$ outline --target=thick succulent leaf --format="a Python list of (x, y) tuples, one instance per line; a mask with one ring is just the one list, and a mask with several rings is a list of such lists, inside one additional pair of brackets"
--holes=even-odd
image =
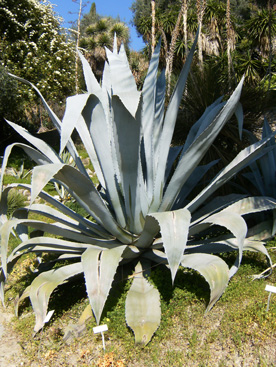
[[(77, 95), (67, 98), (65, 112), (62, 125), (60, 150), (63, 151), (64, 148), (74, 129), (76, 128), (90, 158), (100, 183), (104, 188), (106, 186), (98, 159), (102, 155), (96, 153), (94, 144), (91, 135), (91, 127), (100, 120), (102, 128), (105, 131), (100, 140), (105, 140), (108, 138), (108, 143), (110, 144), (108, 129), (106, 126), (106, 121), (107, 117), (102, 107), (102, 105), (98, 97), (88, 94)], [(110, 148), (109, 145), (107, 152), (104, 156), (104, 158), (110, 149)], [(100, 96), (104, 99), (100, 89)], [(91, 123), (93, 117), (93, 125)], [(102, 113), (98, 114), (100, 110)]]
[[(113, 150), (114, 142), (112, 127), (110, 125), (104, 106), (96, 96), (91, 96), (83, 112), (83, 116), (92, 138), (93, 144), (94, 145), (101, 171), (104, 178), (104, 183), (101, 185), (107, 188), (109, 202), (112, 206), (112, 210), (115, 212), (117, 221), (122, 227), (126, 226), (125, 214), (121, 198), (121, 194), (118, 182), (121, 178), (121, 176), (116, 175), (118, 166), (117, 157)], [(138, 136), (137, 139), (139, 141)]]
[[(4, 281), (1, 280), (1, 278), (0, 279), (0, 297), (3, 307), (5, 307), (4, 296), (4, 285), (5, 285)], [(1, 276), (1, 273), (0, 275)]]
[(26, 250), (28, 252), (37, 250), (39, 252), (45, 251), (46, 252), (59, 252), (62, 247), (64, 252), (73, 253), (79, 253), (84, 251), (88, 247), (92, 245), (96, 246), (97, 250), (106, 247), (114, 248), (121, 244), (116, 241), (105, 241), (85, 235), (80, 231), (73, 230), (67, 227), (41, 221), (24, 219), (14, 219), (6, 222), (0, 227), (1, 243), (1, 263), (4, 276), (7, 276), (7, 257), (9, 237), (12, 232), (13, 228), (24, 227), (27, 231), (29, 227), (57, 236), (65, 238), (70, 241), (65, 241), (55, 238), (36, 237), (36, 238), (24, 241), (17, 247), (16, 252), (13, 252), (9, 258), (9, 262), (13, 261), (15, 255), (20, 251)]
[(144, 189), (144, 185), (142, 183), (142, 173), (139, 156), (140, 156), (140, 121), (141, 105), (137, 112), (137, 118), (135, 119), (124, 106), (118, 97), (114, 96), (112, 99), (112, 104), (114, 115), (114, 124), (115, 144), (117, 148), (117, 157), (121, 174), (125, 204), (126, 215), (129, 221), (128, 225), (130, 230), (135, 233), (140, 233), (144, 225), (142, 207), (146, 200)]
[[(274, 197), (276, 196), (276, 180), (275, 175), (271, 174), (271, 172), (276, 172), (276, 150), (273, 149), (259, 159), (259, 163), (258, 170), (262, 175), (263, 181), (263, 188), (267, 196), (268, 195)], [(262, 137), (265, 138), (271, 135), (272, 131), (266, 118), (264, 119), (263, 132)], [(276, 147), (275, 139), (271, 139), (267, 144), (273, 148)], [(250, 166), (250, 167), (254, 173), (254, 169)]]
[(89, 101), (90, 95), (88, 94), (81, 94), (83, 95), (78, 95), (67, 98), (66, 103), (66, 107), (64, 116), (62, 124), (61, 137), (60, 152), (62, 152), (75, 127), (83, 143), (97, 175), (99, 181), (103, 187), (105, 187), (105, 183), (98, 160), (93, 143), (92, 139), (90, 135), (89, 128), (86, 123), (83, 114), (84, 108)]
[(63, 151), (68, 141), (71, 136), (73, 131), (78, 125), (78, 121), (85, 106), (91, 94), (86, 93), (84, 94), (76, 95), (66, 98), (66, 107), (62, 123), (61, 130), (61, 135), (60, 152)]
[(94, 93), (100, 90), (101, 90), (101, 88), (92, 70), (90, 65), (86, 59), (82, 54), (81, 52), (78, 52), (78, 54), (82, 63), (82, 67), (85, 81), (88, 94), (89, 93)]
[(157, 211), (160, 203), (160, 197), (162, 196), (164, 177), (165, 177), (166, 165), (174, 129), (179, 107), (192, 61), (197, 41), (198, 35), (198, 31), (195, 40), (180, 75), (170, 100), (166, 113), (164, 120), (163, 127), (160, 139), (159, 149), (157, 153), (157, 171), (154, 190), (154, 199), (152, 204), (151, 211)]
[(267, 219), (269, 220), (265, 220), (260, 222), (256, 225), (252, 227), (250, 227), (248, 233), (248, 237), (252, 239), (252, 240), (261, 241), (266, 241), (270, 239), (272, 239), (273, 235), (272, 228), (273, 230), (273, 222), (271, 218)]
[[(162, 264), (167, 266), (168, 268), (168, 263), (166, 254), (161, 250), (157, 249), (159, 248), (153, 248), (155, 247), (153, 244), (152, 248), (143, 253), (142, 258), (152, 261), (158, 264)], [(161, 249), (163, 246), (163, 242), (162, 242), (159, 243)]]
[[(51, 163), (50, 159), (43, 154), (31, 147), (27, 145), (19, 143), (15, 143), (6, 147), (3, 158), (1, 172), (5, 172), (5, 170), (7, 166), (8, 160), (10, 156), (11, 152), (14, 147), (19, 147), (23, 149), (28, 156), (38, 164), (46, 164)], [(3, 181), (4, 175), (0, 175), (0, 198), (2, 193)]]
[(206, 202), (201, 208), (197, 210), (193, 213), (191, 225), (192, 226), (200, 222), (211, 215), (215, 214), (231, 205), (236, 202), (243, 199), (243, 198), (247, 197), (247, 195), (237, 194), (233, 193), (235, 194), (230, 194), (222, 196), (214, 196), (214, 198), (209, 201)]
[(224, 102), (220, 102), (222, 98), (220, 98), (208, 107), (206, 109), (201, 117), (191, 128), (185, 141), (183, 152), (182, 156), (194, 142), (198, 137), (213, 121), (225, 104)]
[(135, 243), (135, 247), (136, 246), (141, 249), (149, 247), (152, 243), (154, 239), (154, 238), (159, 231), (160, 229), (158, 221), (153, 217), (155, 216), (147, 215), (146, 218), (144, 227), (142, 232), (139, 237)]
[(207, 311), (209, 311), (221, 296), (226, 288), (228, 284), (229, 280), (229, 269), (226, 263), (220, 258), (216, 256), (204, 253), (200, 253), (196, 254), (184, 255), (181, 261), (181, 266), (191, 268), (199, 272), (205, 279), (208, 283), (210, 287), (210, 299), (209, 303), (207, 307)]
[(223, 208), (223, 212), (226, 212), (237, 213), (241, 215), (245, 215), (247, 214), (260, 212), (268, 210), (272, 210), (276, 208), (276, 199), (269, 197), (264, 197), (266, 196), (262, 197), (252, 197), (244, 198), (236, 202), (224, 209)]
[(56, 115), (51, 109), (42, 95), (36, 86), (28, 81), (15, 75), (8, 73), (9, 75), (19, 81), (32, 87), (40, 98), (42, 102), (52, 121), (55, 127), (60, 131), (60, 121), (58, 117)]
[(113, 93), (113, 95), (117, 95), (121, 100), (124, 105), (134, 118), (140, 101), (140, 96), (141, 92), (138, 92), (135, 80), (129, 66), (123, 45), (122, 44), (119, 54), (113, 53), (106, 48), (106, 54), (109, 62), (109, 66), (110, 76)]
[[(118, 225), (111, 214), (91, 180), (82, 175), (79, 171), (68, 165), (53, 165), (53, 167), (48, 169), (56, 176), (54, 177), (61, 181), (69, 192), (100, 225), (123, 242), (127, 243), (131, 240), (131, 236)], [(35, 181), (39, 182), (40, 188), (42, 185), (42, 180), (44, 179), (43, 187), (50, 174), (46, 175), (42, 171), (38, 166), (37, 170), (38, 174)], [(37, 195), (39, 193), (37, 187), (32, 186), (32, 197), (35, 197), (34, 191)]]
[[(9, 73), (9, 75), (18, 80), (32, 87), (40, 98), (51, 120), (58, 131), (59, 133), (61, 130), (61, 122), (54, 112), (53, 112), (40, 92), (33, 84), (26, 80)], [(86, 174), (86, 171), (84, 167), (76, 149), (72, 140), (70, 139), (68, 142), (67, 147), (69, 152), (73, 158), (76, 164), (80, 171), (84, 174)]]
[(81, 223), (75, 217), (74, 219), (58, 210), (48, 205), (42, 204), (32, 204), (28, 209), (26, 208), (21, 208), (15, 211), (14, 216), (14, 217), (19, 218), (18, 212), (19, 214), (19, 212), (28, 210), (28, 213), (35, 213), (43, 216), (51, 221), (63, 223), (65, 226), (70, 227), (92, 237), (95, 236), (95, 233)]
[(203, 166), (199, 166), (195, 168), (195, 169), (181, 190), (172, 209), (174, 210), (177, 209), (184, 207), (185, 201), (187, 197), (198, 184), (202, 178), (208, 171), (211, 168), (216, 164), (218, 163), (218, 160), (211, 162), (208, 164)]
[[(263, 212), (263, 211), (272, 210), (272, 215), (273, 219), (272, 220), (271, 227), (267, 235), (266, 239), (271, 238), (275, 233), (276, 219), (275, 221), (276, 199), (269, 197), (261, 196), (263, 197), (253, 197), (245, 198), (239, 201), (238, 201), (227, 208), (224, 209), (224, 211), (232, 211), (240, 214), (243, 215), (254, 213)], [(259, 236), (261, 233), (260, 231)]]
[(243, 120), (244, 116), (243, 111), (242, 104), (239, 102), (237, 105), (235, 113), (236, 118), (237, 118), (238, 124), (239, 136), (241, 140), (242, 138), (243, 124)]
[[(243, 79), (242, 79), (238, 86), (221, 111), (213, 121), (194, 141), (182, 157), (173, 175), (167, 188), (159, 210), (169, 210), (175, 201), (182, 187), (205, 154), (225, 124), (232, 115), (235, 109), (240, 97), (242, 87)], [(190, 206), (186, 208), (190, 209)]]
[(32, 204), (38, 195), (49, 181), (53, 178), (54, 175), (63, 168), (64, 164), (59, 162), (59, 163), (43, 165), (44, 166), (35, 166), (33, 170), (32, 179), (32, 183), (31, 196), (30, 205)]
[(264, 195), (269, 193), (267, 191), (266, 193), (265, 183), (264, 183), (262, 175), (258, 166), (257, 162), (256, 161), (250, 164), (250, 166), (251, 172), (247, 172), (243, 173), (243, 176), (253, 184), (257, 189), (259, 193), (259, 194)]
[(127, 246), (119, 246), (109, 250), (100, 251), (89, 247), (82, 256), (82, 264), (85, 277), (86, 287), (90, 303), (96, 319), (97, 324), (99, 325), (102, 312), (111, 287), (112, 282), (123, 253), (126, 247)]
[(177, 158), (180, 154), (183, 148), (183, 146), (173, 146), (171, 147), (170, 147), (167, 163), (165, 175), (165, 181), (167, 182), (168, 177), (169, 177), (174, 170), (176, 161), (177, 163)]
[(66, 255), (71, 254), (76, 256), (81, 254), (88, 248), (92, 248), (96, 250), (111, 249), (120, 245), (120, 243), (113, 241), (101, 241), (95, 240), (94, 244), (88, 243), (83, 243), (65, 240), (60, 239), (51, 237), (44, 236), (40, 237), (31, 238), (23, 242), (14, 249), (7, 259), (7, 263), (11, 262), (19, 255), (31, 252), (35, 252), (40, 253), (45, 252), (60, 253)]
[[(216, 101), (206, 108), (203, 114), (199, 119), (199, 120), (195, 122), (189, 131), (184, 145), (183, 154), (189, 147), (193, 142), (200, 132), (203, 132), (204, 129), (205, 128), (211, 123), (216, 114), (222, 107), (225, 103), (221, 103), (223, 97), (219, 97)], [(202, 122), (204, 126), (205, 127), (203, 129), (202, 127)], [(219, 106), (219, 108), (216, 107)], [(211, 114), (209, 113), (212, 112)]]
[(59, 157), (55, 151), (46, 143), (42, 140), (38, 138), (33, 136), (24, 128), (16, 124), (9, 121), (7, 121), (10, 126), (16, 131), (25, 139), (30, 143), (36, 147), (46, 158), (47, 156), (49, 160), (54, 163), (58, 163), (61, 161)]
[(0, 228), (1, 248), (1, 265), (4, 277), (8, 276), (7, 275), (7, 260), (8, 246), (10, 235), (12, 232), (14, 227), (18, 224), (18, 220), (9, 220), (3, 223)]
[(158, 153), (160, 149), (162, 129), (163, 125), (163, 120), (165, 108), (166, 90), (166, 84), (165, 69), (163, 69), (160, 74), (157, 81), (156, 88), (155, 111), (155, 116), (153, 133), (154, 149), (154, 159), (155, 166), (154, 168), (156, 173), (158, 161)]
[(61, 236), (70, 240), (78, 242), (94, 244), (97, 244), (99, 240), (94, 238), (90, 236), (85, 235), (82, 231), (74, 229), (70, 226), (67, 226), (63, 223), (48, 223), (44, 221), (35, 220), (27, 219), (19, 219), (17, 220), (12, 220), (10, 221), (13, 226), (18, 228), (20, 226), (30, 227), (38, 230), (39, 231), (50, 233), (57, 236)]
[(11, 262), (7, 262), (6, 267), (6, 272), (5, 274), (2, 266), (0, 269), (0, 297), (3, 305), (5, 308), (4, 291), (4, 287), (6, 279), (8, 274), (10, 274), (13, 268), (21, 256), (21, 254), (16, 254)]
[(276, 132), (267, 138), (261, 141), (251, 145), (243, 150), (212, 180), (210, 184), (199, 193), (186, 207), (188, 209), (193, 213), (207, 198), (226, 182), (230, 179), (243, 168), (249, 164), (253, 160), (257, 158), (266, 152), (265, 148), (267, 142), (275, 136)]
[(127, 294), (125, 305), (126, 309), (126, 320), (128, 325), (133, 331), (135, 335), (135, 343), (147, 344), (151, 339), (154, 333), (159, 326), (161, 319), (161, 315), (160, 298), (158, 290), (153, 285), (148, 282), (143, 273), (143, 269), (141, 263), (138, 263), (135, 269), (135, 273), (133, 277), (133, 282)]
[(83, 272), (82, 263), (74, 263), (76, 264), (67, 265), (60, 268), (41, 273), (35, 278), (30, 287), (29, 294), (33, 309), (35, 313), (36, 317), (36, 323), (34, 329), (35, 332), (37, 332), (43, 327), (45, 318), (46, 318), (49, 299), (51, 294), (55, 288), (59, 285), (64, 283), (67, 279)]
[(258, 241), (252, 240), (250, 238), (246, 238), (244, 244), (244, 251), (258, 252), (263, 254), (267, 257), (268, 263), (269, 261), (270, 266), (272, 266), (272, 261), (270, 256), (268, 252), (266, 247), (264, 246), (265, 242)]
[(142, 119), (143, 139), (144, 145), (146, 166), (147, 172), (147, 186), (149, 195), (153, 193), (154, 161), (153, 163), (154, 156), (153, 152), (154, 148), (154, 137), (155, 121), (156, 92), (157, 77), (161, 42), (159, 42), (153, 53), (150, 63), (147, 75), (144, 82), (142, 93), (143, 98), (142, 113)]
[[(194, 254), (199, 253), (214, 254), (218, 254), (236, 251), (239, 250), (239, 246), (238, 239), (234, 237), (230, 234), (226, 234), (214, 239), (207, 239), (199, 241), (190, 241), (187, 247), (185, 254)], [(264, 244), (266, 243), (259, 239), (259, 236), (249, 235), (251, 237), (245, 238), (243, 246), (243, 251), (259, 252), (265, 255), (270, 265), (272, 266), (271, 258)]]
[(105, 61), (103, 73), (102, 78), (102, 88), (106, 90), (109, 96), (113, 95), (112, 94), (111, 78), (110, 73), (110, 67), (108, 62), (106, 61)]
[[(106, 239), (106, 240), (115, 238), (111, 234), (104, 230), (104, 228), (97, 224), (82, 216), (78, 214), (62, 203), (47, 193), (43, 191), (39, 192), (39, 197), (44, 200), (49, 204), (57, 209), (61, 212), (60, 219), (65, 215), (70, 217), (77, 222), (81, 224), (79, 225), (84, 228), (88, 228), (90, 236), (98, 237)], [(25, 208), (20, 208), (14, 212), (14, 216), (19, 219), (27, 218), (29, 216), (27, 215), (22, 216), (22, 212), (37, 211), (41, 215), (46, 216), (50, 216), (51, 208), (47, 206), (42, 207), (37, 204), (33, 204), (28, 210)], [(7, 196), (9, 191), (13, 188), (22, 188), (31, 191), (31, 185), (18, 183), (19, 184), (11, 184), (4, 189), (0, 203), (0, 210), (6, 210), (3, 206), (7, 200)], [(68, 219), (69, 223), (71, 221)]]
[(156, 213), (149, 214), (156, 219), (160, 227), (161, 235), (163, 242), (169, 265), (171, 272), (173, 282), (177, 271), (182, 257), (185, 250), (188, 237), (191, 216), (189, 211), (185, 209), (180, 209), (175, 211)]
[(209, 217), (200, 223), (190, 228), (190, 235), (198, 233), (205, 229), (210, 225), (218, 225), (224, 227), (230, 231), (234, 236), (237, 240), (237, 248), (239, 252), (237, 259), (235, 263), (230, 270), (229, 276), (231, 277), (235, 274), (239, 267), (242, 259), (244, 241), (247, 233), (247, 226), (245, 221), (240, 215), (230, 211), (220, 211), (220, 212)]

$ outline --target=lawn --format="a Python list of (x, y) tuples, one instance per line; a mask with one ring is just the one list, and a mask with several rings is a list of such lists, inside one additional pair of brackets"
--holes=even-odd
[[(34, 316), (28, 300), (21, 305), (19, 318), (13, 318), (9, 326), (13, 331), (17, 341), (21, 347), (21, 357), (25, 366), (142, 366), (274, 366), (276, 359), (276, 295), (272, 294), (267, 312), (268, 294), (265, 290), (266, 284), (275, 285), (275, 273), (264, 279), (252, 281), (252, 275), (259, 273), (266, 268), (266, 261), (263, 255), (245, 252), (242, 265), (237, 274), (231, 281), (225, 293), (210, 312), (206, 314), (205, 309), (209, 295), (208, 285), (201, 276), (194, 272), (186, 269), (179, 269), (173, 288), (168, 269), (157, 267), (152, 270), (151, 281), (159, 287), (162, 297), (162, 318), (161, 325), (150, 343), (145, 348), (134, 344), (133, 332), (125, 325), (124, 302), (130, 281), (122, 276), (115, 280), (116, 284), (110, 295), (103, 314), (102, 323), (108, 325), (108, 331), (104, 333), (106, 351), (103, 350), (101, 334), (93, 334), (93, 328), (96, 324), (93, 316), (82, 332), (77, 333), (72, 327), (78, 320), (85, 307), (88, 303), (83, 278), (59, 287), (50, 299), (49, 310), (55, 311), (50, 321), (41, 332), (33, 336)], [(23, 259), (8, 279), (6, 295), (8, 311), (12, 313), (14, 301), (18, 292), (22, 291), (34, 276), (32, 272), (37, 264), (35, 257)], [(270, 253), (274, 262), (276, 258), (273, 247), (275, 242), (271, 241), (268, 245), (271, 249)], [(64, 334), (70, 337), (64, 341)]]

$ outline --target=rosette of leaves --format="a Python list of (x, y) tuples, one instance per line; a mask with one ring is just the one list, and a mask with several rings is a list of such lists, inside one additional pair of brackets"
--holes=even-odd
[[(16, 211), (10, 220), (3, 222), (1, 229), (1, 296), (4, 301), (4, 282), (19, 258), (25, 253), (57, 253), (60, 267), (49, 270), (41, 270), (19, 299), (30, 298), (36, 317), (35, 332), (43, 327), (50, 295), (57, 286), (84, 272), (88, 298), (98, 325), (115, 275), (121, 265), (128, 263), (133, 266), (132, 284), (126, 297), (126, 321), (134, 332), (136, 342), (147, 344), (160, 324), (161, 316), (159, 293), (147, 280), (144, 271), (150, 269), (152, 263), (164, 264), (170, 269), (172, 282), (180, 266), (191, 268), (202, 274), (210, 286), (210, 300), (207, 310), (211, 308), (225, 290), (230, 279), (239, 267), (244, 249), (259, 250), (268, 255), (262, 243), (253, 243), (247, 237), (247, 226), (243, 216), (247, 213), (275, 208), (276, 202), (271, 199), (246, 198), (235, 196), (211, 200), (215, 191), (239, 170), (260, 155), (270, 136), (244, 150), (197, 195), (192, 195), (193, 190), (204, 174), (215, 162), (203, 167), (198, 164), (228, 120), (237, 109), (242, 86), (242, 81), (226, 103), (220, 99), (208, 108), (198, 122), (192, 127), (184, 145), (176, 148), (170, 147), (179, 106), (196, 45), (195, 41), (166, 109), (165, 106), (166, 85), (164, 71), (158, 72), (160, 44), (156, 47), (141, 93), (137, 89), (122, 45), (118, 53), (115, 39), (113, 51), (106, 50), (108, 61), (105, 66), (102, 83), (98, 83), (85, 58), (80, 54), (88, 92), (67, 98), (66, 112), (61, 123), (40, 94), (42, 101), (61, 136), (60, 155), (45, 143), (14, 123), (8, 123), (32, 145), (18, 144), (37, 164), (33, 169), (31, 185), (13, 184), (2, 190), (1, 213), (5, 214), (8, 191), (14, 187), (22, 187), (31, 189), (31, 206)], [(85, 209), (90, 217), (82, 217), (47, 193), (42, 189), (51, 180), (63, 186), (77, 203)], [(90, 158), (98, 178), (100, 185), (96, 188), (83, 166), (71, 138), (74, 129), (76, 129)], [(237, 251), (236, 262), (230, 267), (216, 254), (224, 251)], [(9, 234), (14, 230), (23, 242), (8, 254)], [(75, 161), (75, 167), (65, 164), (60, 157), (66, 147)], [(208, 230), (224, 227), (225, 234), (212, 240)], [(13, 145), (6, 148), (2, 169), (6, 166)], [(29, 235), (29, 228), (45, 232), (44, 236)], [(46, 220), (36, 220), (29, 218), (29, 213), (38, 213)], [(46, 204), (33, 203), (38, 195)]]

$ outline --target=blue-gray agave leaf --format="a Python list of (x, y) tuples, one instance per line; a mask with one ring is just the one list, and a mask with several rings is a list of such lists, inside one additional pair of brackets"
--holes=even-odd
[[(144, 271), (148, 270), (139, 262), (135, 268), (132, 284), (126, 298), (126, 321), (133, 331), (135, 335), (135, 343), (147, 344), (151, 340), (152, 336), (160, 324), (161, 318), (160, 296), (158, 290), (145, 278)], [(143, 261), (143, 264), (148, 263)]]
[(103, 308), (110, 290), (112, 282), (123, 253), (127, 246), (119, 246), (109, 250), (100, 250), (92, 248), (88, 248), (82, 255), (82, 262), (88, 296), (98, 325), (99, 324)]

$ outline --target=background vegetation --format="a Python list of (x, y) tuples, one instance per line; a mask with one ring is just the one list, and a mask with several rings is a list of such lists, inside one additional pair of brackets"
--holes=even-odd
[[(136, 0), (133, 4), (133, 22), (146, 43), (146, 48), (140, 53), (129, 50), (129, 32), (127, 26), (118, 19), (98, 15), (94, 2), (88, 14), (83, 14), (71, 35), (63, 30), (49, 3), (44, 1), (26, 0), (19, 7), (16, 1), (0, 1), (0, 61), (0, 101), (1, 145), (5, 147), (10, 130), (4, 123), (5, 117), (35, 132), (51, 128), (51, 123), (31, 89), (8, 77), (7, 71), (27, 79), (37, 86), (59, 117), (63, 115), (65, 98), (86, 87), (76, 61), (75, 48), (77, 43), (100, 81), (106, 59), (104, 47), (112, 48), (115, 31), (118, 45), (125, 44), (132, 72), (140, 90), (143, 84), (148, 63), (160, 37), (161, 41), (161, 67), (165, 68), (168, 82), (166, 105), (186, 58), (197, 29), (201, 25), (198, 46), (192, 68), (180, 106), (173, 143), (177, 145), (183, 144), (191, 127), (209, 105), (222, 95), (229, 97), (244, 73), (245, 84), (241, 98), (245, 116), (244, 127), (251, 132), (258, 133), (265, 114), (272, 125), (275, 121), (275, 49), (276, 23), (274, 1), (232, 1), (204, 0), (162, 1)], [(108, 302), (103, 312), (103, 322), (109, 323), (111, 331), (107, 335), (108, 355), (101, 357), (100, 348), (93, 350), (100, 340), (95, 337), (87, 349), (83, 349), (92, 335), (91, 328), (95, 319), (88, 325), (89, 333), (80, 341), (71, 341), (65, 349), (69, 355), (71, 351), (70, 343), (80, 343), (82, 353), (76, 357), (79, 364), (104, 363), (104, 358), (114, 358), (114, 363), (131, 366), (142, 360), (142, 365), (190, 365), (214, 365), (214, 351), (219, 350), (219, 365), (226, 365), (231, 361), (249, 358), (246, 347), (257, 346), (250, 357), (261, 365), (273, 365), (273, 359), (268, 356), (266, 346), (275, 355), (271, 342), (276, 311), (272, 303), (270, 313), (265, 312), (266, 296), (263, 291), (266, 281), (248, 282), (248, 275), (265, 269), (263, 255), (245, 255), (242, 268), (211, 316), (203, 317), (203, 310), (208, 302), (209, 289), (200, 276), (191, 271), (185, 271), (185, 281), (178, 272), (173, 289), (168, 274), (159, 267), (153, 269), (151, 282), (161, 290), (162, 323), (150, 345), (150, 350), (146, 348), (133, 351), (132, 332), (123, 325), (125, 317), (123, 307), (130, 281), (122, 281), (115, 287), (113, 301)], [(64, 334), (62, 323), (68, 323), (68, 318), (80, 315), (80, 310), (86, 303), (84, 285), (82, 280), (75, 289), (80, 302), (72, 298), (65, 301), (66, 285), (61, 287), (61, 296), (54, 295), (51, 301), (61, 319), (54, 317), (46, 331), (47, 344), (42, 336), (29, 343), (28, 323), (34, 323), (28, 307), (24, 310), (26, 317), (14, 324), (24, 345), (25, 357), (31, 359), (33, 355), (40, 355), (59, 366), (66, 358), (60, 351)], [(214, 142), (214, 153), (220, 153), (224, 167), (250, 140), (250, 136), (241, 142), (236, 122), (234, 117)], [(30, 282), (33, 275), (28, 269), (33, 267), (36, 260), (31, 258), (26, 267), (23, 258), (19, 277), (15, 271), (9, 281), (7, 297), (11, 299)], [(13, 210), (23, 205), (24, 199), (11, 193), (9, 198), (10, 218)], [(88, 216), (75, 202), (68, 200), (62, 193), (59, 200), (84, 217)], [(29, 183), (30, 178), (23, 178), (25, 171), (16, 163), (14, 174), (17, 182)], [(222, 256), (226, 263), (234, 262), (230, 254)], [(161, 356), (158, 347), (162, 342), (165, 346), (165, 351)], [(52, 194), (55, 189), (50, 183), (46, 189)], [(216, 328), (211, 327), (215, 318), (220, 318)], [(270, 254), (274, 262), (274, 249), (269, 249)], [(215, 155), (210, 150), (207, 162)], [(14, 181), (10, 179), (5, 178), (4, 185)], [(192, 290), (189, 281), (191, 274), (193, 281)], [(178, 339), (171, 335), (177, 331)], [(227, 356), (223, 354), (222, 350), (227, 350)], [(274, 274), (269, 281), (274, 282)], [(63, 311), (68, 307), (68, 313)]]

